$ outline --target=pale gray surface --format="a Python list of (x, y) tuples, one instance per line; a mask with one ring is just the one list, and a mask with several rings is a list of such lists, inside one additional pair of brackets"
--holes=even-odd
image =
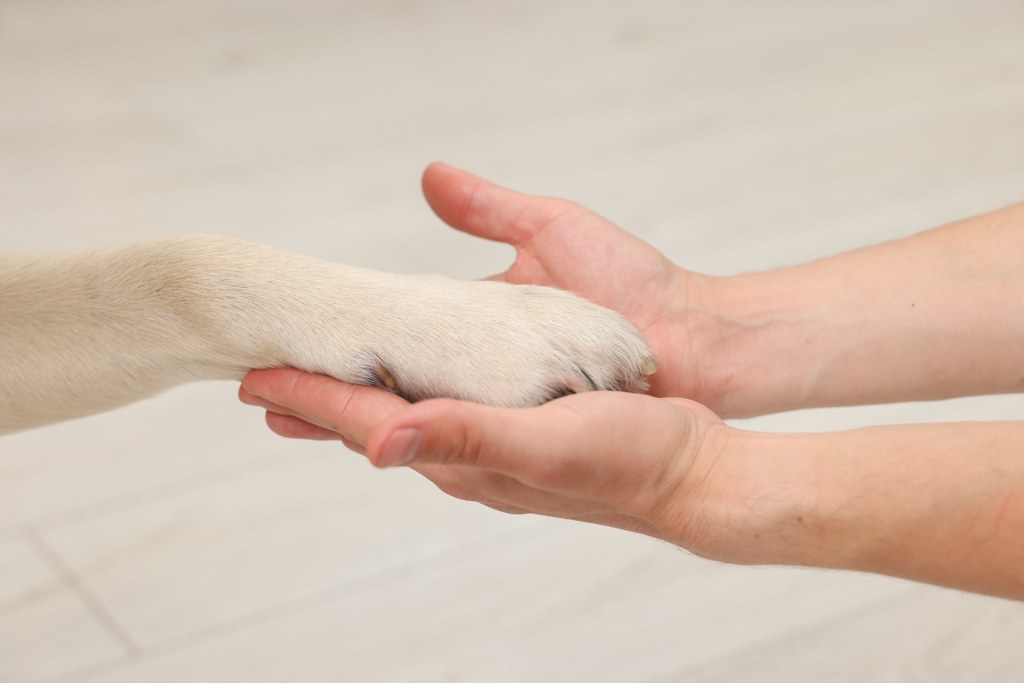
[[(1018, 0), (854, 2), (528, 0), (524, 2), (203, 0), (140, 3), (123, 0), (0, 0), (0, 249), (70, 247), (197, 231), (229, 233), (378, 269), (478, 277), (504, 267), (510, 251), (445, 230), (418, 196), (418, 176), (426, 162), (442, 158), (523, 190), (572, 198), (605, 214), (693, 269), (723, 274), (792, 263), (902, 235), (1021, 199), (1024, 186), (1024, 6)], [(447, 499), (409, 472), (377, 472), (338, 446), (284, 441), (265, 431), (258, 412), (236, 405), (231, 384), (194, 385), (110, 414), (0, 440), (0, 682), (297, 681), (1018, 681), (1023, 670), (1024, 605), (881, 578), (806, 570), (729, 567), (697, 559), (643, 537), (548, 520), (509, 517)], [(884, 422), (1021, 417), (1021, 396), (781, 415), (749, 423), (763, 429), (819, 430)]]

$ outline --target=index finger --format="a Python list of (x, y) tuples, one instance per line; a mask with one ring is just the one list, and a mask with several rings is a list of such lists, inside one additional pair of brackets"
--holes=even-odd
[(335, 432), (355, 443), (366, 444), (373, 427), (408, 406), (408, 402), (396, 395), (383, 389), (347, 383), (327, 376), (313, 374), (290, 368), (251, 370), (243, 379), (242, 386), (248, 393), (288, 409), (305, 420)]

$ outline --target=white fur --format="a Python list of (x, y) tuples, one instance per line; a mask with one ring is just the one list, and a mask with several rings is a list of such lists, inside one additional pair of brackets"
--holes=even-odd
[(118, 248), (48, 255), (0, 255), (0, 434), (113, 408), (191, 380), (240, 378), (250, 368), (291, 366), (358, 383), (394, 383), (398, 392), (411, 399), (446, 396), (503, 406), (535, 405), (555, 395), (592, 389), (644, 390), (644, 377), (654, 370), (653, 357), (641, 336), (618, 315), (565, 292), (540, 287), (461, 281), (435, 276), (398, 276), (337, 265), (233, 238), (199, 236), (162, 239)]

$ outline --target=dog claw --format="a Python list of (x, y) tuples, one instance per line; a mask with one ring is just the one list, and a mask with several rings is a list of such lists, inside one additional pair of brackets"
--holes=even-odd
[(376, 378), (382, 386), (392, 391), (397, 391), (397, 382), (389, 370), (382, 363), (378, 363), (373, 367), (373, 372)]

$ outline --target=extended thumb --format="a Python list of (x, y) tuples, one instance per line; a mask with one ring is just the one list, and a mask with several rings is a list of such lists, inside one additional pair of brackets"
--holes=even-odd
[(530, 411), (502, 409), (453, 400), (442, 399), (418, 403), (381, 426), (369, 441), (368, 456), (377, 467), (396, 467), (414, 464), (444, 464), (485, 467), (499, 469), (510, 453), (521, 453), (536, 448), (537, 444), (527, 443), (531, 430), (520, 422), (530, 419)]

